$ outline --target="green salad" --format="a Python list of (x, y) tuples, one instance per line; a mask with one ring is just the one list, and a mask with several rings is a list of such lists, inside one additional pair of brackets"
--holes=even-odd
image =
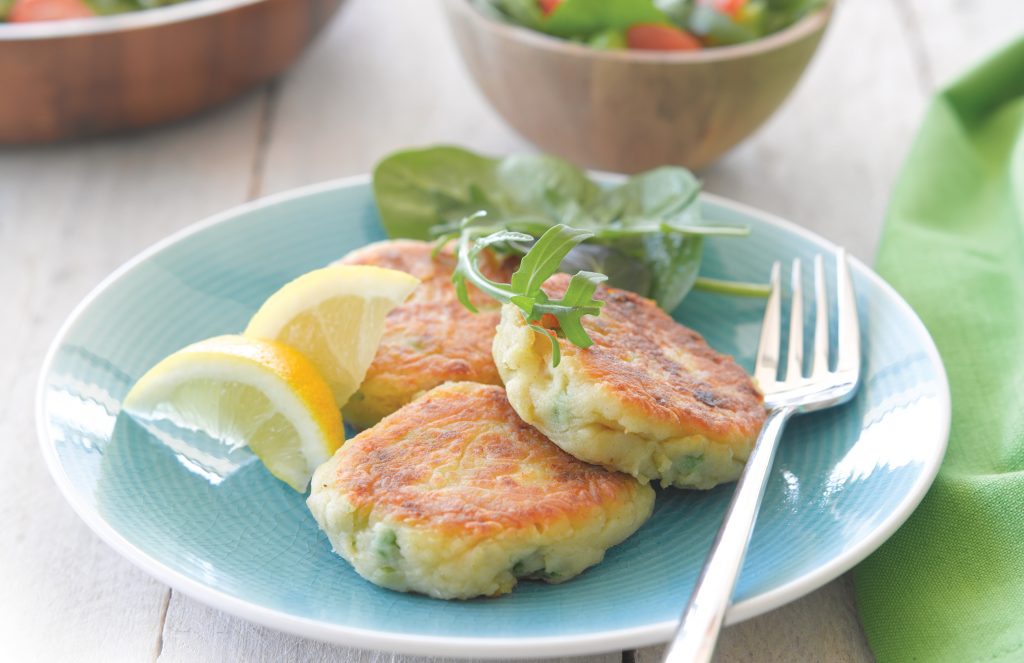
[(625, 49), (682, 51), (737, 44), (755, 40), (787, 27), (825, 4), (826, 0), (474, 0), (476, 4), (490, 14), (537, 31), (602, 49)]
[(9, 22), (30, 22), (79, 18), (130, 12), (183, 2), (184, 0), (0, 0), (0, 21)]
[[(590, 341), (579, 322), (582, 315), (597, 315), (601, 305), (592, 296), (601, 281), (649, 297), (671, 312), (693, 288), (733, 295), (767, 296), (766, 285), (728, 282), (698, 276), (705, 237), (743, 237), (750, 232), (746, 227), (706, 222), (701, 216), (700, 183), (686, 168), (666, 166), (638, 174), (611, 185), (597, 183), (570, 163), (549, 155), (515, 155), (495, 159), (454, 147), (442, 146), (394, 153), (378, 163), (373, 174), (374, 195), (385, 232), (392, 239), (436, 240), (438, 247), (456, 241), (459, 265), (453, 280), (464, 305), (473, 309), (465, 291), (467, 281), (497, 300), (520, 307), (531, 324), (547, 314), (558, 320), (561, 334), (571, 342), (586, 348)], [(483, 248), (523, 255), (520, 268), (507, 285), (489, 280), (478, 269), (475, 258)], [(549, 300), (540, 287), (555, 271), (575, 274), (562, 300)]]

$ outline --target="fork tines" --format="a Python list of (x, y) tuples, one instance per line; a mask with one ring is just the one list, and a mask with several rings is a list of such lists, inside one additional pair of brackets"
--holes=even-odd
[(819, 254), (814, 259), (814, 305), (815, 313), (813, 351), (810, 372), (807, 376), (804, 372), (804, 314), (802, 268), (800, 259), (794, 259), (791, 266), (790, 293), (791, 298), (787, 358), (784, 374), (779, 376), (781, 349), (782, 306), (781, 265), (777, 260), (773, 265), (770, 276), (772, 291), (767, 302), (755, 366), (755, 377), (766, 397), (800, 387), (828, 387), (828, 382), (856, 382), (860, 364), (859, 331), (855, 298), (846, 254), (843, 249), (838, 249), (835, 256), (836, 268), (836, 289), (837, 343), (834, 352), (835, 369), (830, 369), (829, 305), (823, 257)]

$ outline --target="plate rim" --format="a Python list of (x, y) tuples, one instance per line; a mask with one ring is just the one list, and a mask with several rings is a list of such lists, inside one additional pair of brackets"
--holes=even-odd
[[(45, 418), (46, 388), (56, 354), (70, 331), (93, 302), (131, 270), (167, 248), (192, 235), (259, 209), (332, 190), (371, 184), (370, 174), (360, 174), (290, 189), (237, 205), (181, 228), (139, 252), (104, 278), (75, 306), (51, 341), (40, 369), (35, 396), (36, 433), (48, 471), (66, 501), (91, 530), (128, 561), (165, 584), (209, 606), (272, 629), (335, 644), (414, 655), (493, 658), (583, 655), (642, 647), (668, 641), (678, 624), (673, 620), (596, 633), (533, 637), (475, 637), (435, 636), (377, 630), (330, 623), (293, 615), (247, 601), (189, 578), (136, 547), (81, 498), (61, 464)], [(742, 622), (798, 599), (840, 576), (876, 550), (911, 516), (932, 484), (947, 450), (951, 418), (951, 399), (947, 375), (936, 346), (922, 321), (900, 294), (863, 262), (851, 256), (849, 261), (908, 314), (918, 336), (927, 341), (922, 349), (939, 373), (938, 405), (942, 413), (940, 443), (899, 505), (868, 536), (828, 562), (780, 586), (729, 606), (725, 620), (726, 625)], [(834, 242), (781, 217), (719, 195), (701, 191), (702, 200), (750, 216), (836, 251)], [(611, 180), (623, 177), (615, 173), (594, 173), (600, 178)]]

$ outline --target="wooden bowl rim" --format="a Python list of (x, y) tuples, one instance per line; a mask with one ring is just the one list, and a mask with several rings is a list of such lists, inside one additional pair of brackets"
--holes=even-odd
[(197, 19), (247, 6), (262, 3), (268, 0), (190, 0), (180, 4), (158, 7), (129, 13), (85, 18), (12, 24), (0, 22), (0, 41), (25, 41), (86, 36), (157, 27), (180, 22)]
[(564, 55), (616, 61), (659, 64), (693, 64), (735, 60), (756, 56), (799, 41), (823, 30), (830, 20), (837, 0), (828, 0), (824, 6), (782, 30), (753, 41), (734, 45), (704, 48), (695, 51), (607, 50), (592, 47), (556, 37), (515, 24), (496, 20), (473, 6), (471, 0), (444, 0), (448, 10), (460, 12), (476, 25), (507, 38), (546, 50), (560, 53)]

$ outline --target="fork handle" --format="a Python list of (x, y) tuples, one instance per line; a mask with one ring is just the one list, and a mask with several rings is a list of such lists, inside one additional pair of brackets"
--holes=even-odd
[(726, 610), (731, 601), (732, 593), (742, 565), (776, 451), (785, 423), (795, 410), (789, 408), (781, 408), (769, 412), (737, 485), (731, 502), (713, 543), (683, 614), (681, 623), (665, 653), (662, 663), (699, 663), (711, 660)]

